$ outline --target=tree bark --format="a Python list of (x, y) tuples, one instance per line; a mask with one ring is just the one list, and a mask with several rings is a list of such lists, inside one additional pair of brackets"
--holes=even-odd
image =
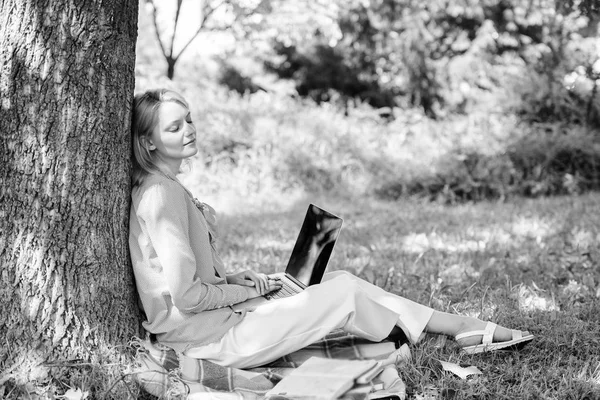
[(134, 87), (135, 43), (137, 35), (138, 0), (73, 1), (61, 0), (0, 0), (0, 271), (2, 279), (0, 292), (0, 371), (23, 369), (34, 380), (36, 374), (47, 375), (40, 367), (65, 360), (91, 360), (104, 349), (124, 344), (139, 331), (139, 319), (127, 244), (128, 229), (130, 149), (129, 134), (131, 104)]

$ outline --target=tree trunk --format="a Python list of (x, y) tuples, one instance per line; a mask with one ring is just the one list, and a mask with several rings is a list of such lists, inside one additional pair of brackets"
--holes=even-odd
[(139, 331), (139, 320), (127, 245), (128, 231), (130, 148), (129, 129), (134, 80), (135, 44), (137, 33), (137, 0), (80, 1), (52, 0), (1, 0), (0, 5), (0, 270), (2, 278), (0, 298), (0, 371), (23, 372), (23, 380), (55, 375), (53, 368), (63, 360), (90, 361), (105, 349), (124, 344)]
[(174, 58), (170, 56), (168, 56), (166, 57), (167, 65), (167, 78), (171, 80), (173, 80), (174, 77), (175, 65), (177, 61), (177, 58)]

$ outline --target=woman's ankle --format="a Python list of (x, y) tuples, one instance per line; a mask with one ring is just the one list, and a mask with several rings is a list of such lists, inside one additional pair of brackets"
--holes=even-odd
[(477, 325), (477, 321), (482, 322), (476, 318), (447, 313), (439, 311), (434, 311), (434, 312), (424, 330), (430, 333), (440, 334), (452, 337), (469, 329), (473, 326)]

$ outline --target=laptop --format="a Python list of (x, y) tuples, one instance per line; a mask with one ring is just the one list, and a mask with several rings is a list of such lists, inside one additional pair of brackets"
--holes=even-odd
[(282, 289), (233, 305), (234, 311), (239, 311), (256, 306), (270, 300), (292, 296), (302, 291), (307, 287), (321, 282), (330, 257), (340, 232), (343, 222), (341, 218), (313, 204), (309, 204), (304, 220), (291, 254), (286, 268), (284, 272), (268, 275), (272, 279), (279, 279), (282, 284)]

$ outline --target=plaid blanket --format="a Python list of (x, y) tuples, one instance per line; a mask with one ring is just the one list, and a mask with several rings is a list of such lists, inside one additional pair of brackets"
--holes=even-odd
[[(137, 349), (138, 368), (134, 375), (145, 391), (161, 398), (214, 399), (232, 399), (255, 400), (264, 399), (265, 393), (294, 369), (313, 356), (330, 358), (354, 360), (359, 359), (385, 359), (397, 353), (399, 358), (405, 357), (409, 351), (406, 345), (401, 346), (398, 342), (387, 341), (374, 343), (340, 331), (336, 331), (319, 341), (305, 348), (281, 358), (263, 367), (245, 370), (220, 366), (208, 361), (186, 357), (163, 345), (152, 341), (148, 338), (144, 340), (136, 338), (133, 343)], [(365, 399), (381, 381), (376, 380), (369, 385), (357, 386), (345, 395), (344, 399)], [(389, 379), (398, 378), (396, 366), (392, 364), (387, 371), (386, 378), (379, 386), (393, 386)], [(389, 369), (393, 369), (391, 376)], [(389, 391), (384, 392), (389, 395)]]

